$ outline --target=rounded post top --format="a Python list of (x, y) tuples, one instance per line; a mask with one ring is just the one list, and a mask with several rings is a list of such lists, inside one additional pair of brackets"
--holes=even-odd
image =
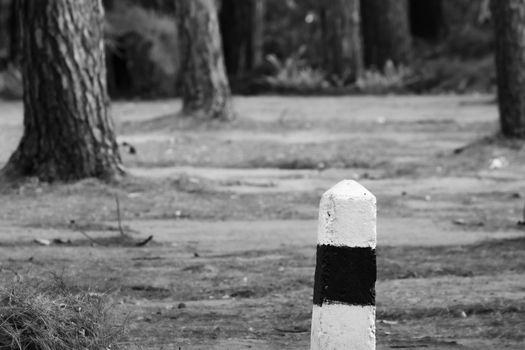
[(370, 192), (356, 181), (350, 180), (343, 180), (323, 194), (320, 205), (318, 233), (318, 244), (336, 246), (359, 247), (369, 247), (375, 250), (376, 244), (376, 197)]
[(329, 197), (334, 198), (338, 200), (364, 200), (369, 201), (376, 202), (376, 198), (373, 194), (360, 184), (353, 180), (343, 180), (338, 183), (331, 188), (323, 194), (323, 197)]

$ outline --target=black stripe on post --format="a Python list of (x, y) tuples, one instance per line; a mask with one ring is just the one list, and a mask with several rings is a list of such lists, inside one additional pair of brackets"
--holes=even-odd
[(371, 305), (375, 305), (376, 260), (375, 250), (371, 248), (357, 247), (342, 247), (326, 245), (317, 245), (317, 253), (313, 304), (321, 306), (325, 303), (329, 304), (334, 303), (364, 306)]

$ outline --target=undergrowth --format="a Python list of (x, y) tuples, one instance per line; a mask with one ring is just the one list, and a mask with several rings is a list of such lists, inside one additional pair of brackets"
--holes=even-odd
[(297, 53), (283, 60), (278, 59), (276, 55), (268, 55), (266, 58), (268, 64), (271, 65), (273, 74), (263, 77), (259, 84), (267, 90), (285, 93), (292, 93), (307, 94), (311, 93), (318, 94), (326, 93), (331, 94), (359, 93), (372, 94), (380, 94), (388, 92), (401, 92), (405, 90), (405, 82), (412, 77), (412, 70), (404, 66), (395, 66), (390, 60), (386, 63), (382, 70), (368, 70), (364, 71), (362, 76), (353, 84), (347, 85), (335, 77), (329, 75), (321, 69), (312, 67), (302, 56), (304, 51), (299, 50)]
[(0, 289), (0, 350), (100, 350), (117, 349), (116, 342), (124, 332), (122, 326), (116, 326), (111, 323), (110, 310), (106, 296), (102, 294), (82, 291), (69, 287), (61, 278), (55, 277), (49, 282), (17, 282)]

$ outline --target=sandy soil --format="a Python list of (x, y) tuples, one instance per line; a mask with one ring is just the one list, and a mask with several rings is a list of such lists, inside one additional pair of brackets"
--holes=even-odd
[[(497, 113), (492, 96), (463, 96), (409, 97), (237, 98), (238, 120), (231, 125), (203, 124), (173, 115), (181, 105), (176, 101), (114, 103), (113, 109), (121, 140), (134, 145), (135, 155), (123, 146), (125, 164), (131, 176), (119, 183), (105, 184), (92, 179), (72, 184), (43, 184), (31, 179), (15, 187), (3, 188), (0, 210), (0, 279), (5, 282), (15, 278), (45, 278), (51, 271), (62, 273), (77, 286), (105, 291), (115, 303), (115, 312), (129, 323), (125, 349), (308, 349), (318, 203), (321, 193), (343, 178), (357, 179), (378, 197), (378, 348), (477, 349), (522, 349), (525, 336), (525, 233), (516, 223), (522, 216), (524, 190), (525, 152), (520, 142), (503, 141), (494, 136), (497, 128)], [(0, 101), (0, 164), (7, 160), (21, 134), (22, 104)], [(153, 234), (155, 240), (145, 247), (134, 247), (118, 239), (115, 196), (119, 197), (124, 228), (138, 240)], [(41, 246), (34, 239), (57, 239), (66, 243)], [(86, 238), (80, 231), (88, 234), (97, 244)]]

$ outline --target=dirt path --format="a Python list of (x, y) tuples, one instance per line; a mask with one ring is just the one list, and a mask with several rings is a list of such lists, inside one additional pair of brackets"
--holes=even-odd
[[(131, 227), (145, 237), (153, 235), (157, 243), (192, 247), (196, 251), (208, 254), (228, 254), (254, 250), (263, 251), (289, 248), (314, 249), (317, 237), (317, 220), (234, 221), (214, 222), (200, 222), (180, 220), (148, 220), (130, 222)], [(525, 237), (524, 231), (519, 229), (496, 232), (470, 231), (456, 227), (451, 224), (439, 224), (430, 219), (410, 218), (378, 218), (378, 244), (385, 246), (413, 246), (418, 247), (455, 246), (480, 243), (488, 240)], [(72, 229), (49, 229), (30, 227), (24, 228), (15, 224), (3, 223), (0, 227), (3, 244), (30, 243), (37, 239), (42, 238), (49, 240), (58, 239), (65, 241), (70, 240), (77, 240), (83, 236)], [(95, 238), (107, 238), (115, 235), (115, 231), (94, 231), (89, 235)], [(111, 222), (106, 225), (110, 227), (115, 223)]]

